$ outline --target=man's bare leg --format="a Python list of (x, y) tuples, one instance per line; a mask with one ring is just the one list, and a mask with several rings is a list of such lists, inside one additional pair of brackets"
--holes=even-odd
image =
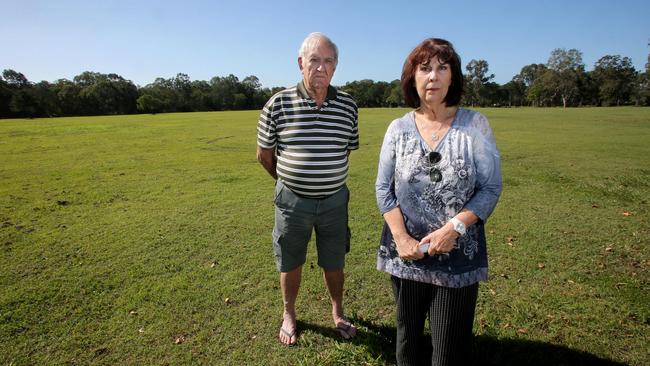
[(354, 337), (356, 334), (357, 329), (344, 317), (343, 301), (344, 273), (342, 269), (337, 271), (324, 271), (324, 279), (330, 295), (332, 306), (332, 315), (335, 325), (335, 326), (343, 338), (348, 339)]
[(280, 273), (280, 282), (283, 299), (283, 320), (279, 336), (281, 343), (288, 345), (292, 345), (296, 343), (297, 339), (296, 330), (296, 316), (295, 305), (300, 286), (302, 265), (291, 271)]

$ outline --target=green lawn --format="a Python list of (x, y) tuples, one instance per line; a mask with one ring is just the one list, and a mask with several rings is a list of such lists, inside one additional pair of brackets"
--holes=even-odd
[[(270, 243), (273, 220), (273, 182), (255, 160), (256, 111), (19, 120), (0, 120), (0, 365), (54, 364), (159, 365), (201, 364), (254, 365), (294, 364), (298, 365), (333, 364), (381, 365), (394, 363), (394, 308), (388, 276), (375, 270), (375, 256), (382, 220), (375, 205), (374, 184), (379, 149), (387, 124), (407, 110), (398, 109), (366, 109), (360, 111), (361, 149), (352, 154), (350, 171), (352, 248), (347, 260), (346, 310), (362, 331), (354, 341), (342, 341), (332, 329), (329, 300), (311, 246), (298, 304), (300, 335), (298, 347), (284, 348), (276, 340), (281, 314), (279, 285)], [(650, 108), (619, 108), (566, 109), (481, 109), (491, 121), (502, 156), (504, 188), (499, 205), (487, 225), (491, 280), (481, 286), (475, 324), (477, 363), (497, 365), (538, 365), (650, 364), (650, 218)]]

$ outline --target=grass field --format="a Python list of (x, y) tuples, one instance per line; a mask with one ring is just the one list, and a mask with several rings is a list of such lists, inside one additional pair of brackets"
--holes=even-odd
[[(284, 348), (276, 340), (281, 314), (280, 292), (270, 244), (273, 221), (273, 182), (254, 159), (257, 112), (224, 112), (0, 121), (0, 365), (58, 364), (153, 365), (207, 364), (250, 365), (300, 364), (382, 365), (394, 363), (394, 307), (387, 275), (375, 271), (375, 256), (382, 220), (375, 205), (374, 185), (379, 147), (387, 124), (406, 111), (398, 109), (367, 109), (360, 112), (361, 149), (352, 154), (349, 181), (352, 248), (347, 260), (346, 311), (362, 330), (354, 341), (342, 341), (332, 329), (329, 302), (311, 246), (298, 304), (300, 335), (298, 347)], [(475, 325), (477, 365), (650, 365), (650, 204), (650, 108), (587, 108), (583, 109), (482, 109), (492, 124), (502, 156), (504, 188), (500, 203), (487, 225), (491, 280), (481, 285)]]

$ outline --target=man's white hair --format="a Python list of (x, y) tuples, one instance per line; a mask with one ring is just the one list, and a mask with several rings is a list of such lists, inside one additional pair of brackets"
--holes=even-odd
[(331, 47), (335, 55), (335, 60), (338, 64), (338, 48), (334, 42), (328, 37), (324, 34), (320, 32), (312, 32), (305, 38), (299, 50), (299, 57), (305, 58), (307, 56), (307, 52), (310, 50), (314, 43), (318, 41), (324, 41), (328, 43)]

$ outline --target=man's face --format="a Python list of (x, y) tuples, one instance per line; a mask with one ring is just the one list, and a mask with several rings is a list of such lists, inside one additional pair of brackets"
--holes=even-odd
[(329, 43), (321, 40), (318, 40), (313, 43), (304, 57), (298, 57), (298, 63), (305, 83), (308, 90), (326, 90), (330, 83), (336, 68), (336, 60), (334, 51)]

